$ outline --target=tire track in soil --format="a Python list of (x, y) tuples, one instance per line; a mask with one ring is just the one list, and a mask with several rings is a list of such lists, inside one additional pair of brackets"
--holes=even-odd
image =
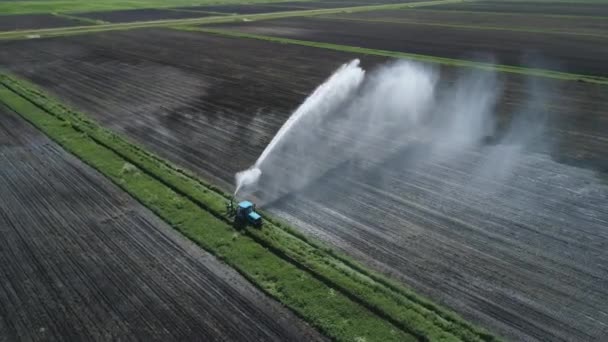
[(261, 293), (235, 272), (189, 242), (101, 176), (64, 151), (6, 108), (0, 107), (0, 232), (0, 334), (0, 339), (85, 340), (141, 339), (148, 340), (186, 340), (202, 338), (206, 340), (317, 340), (323, 338), (287, 310)]
[[(607, 281), (608, 270), (601, 266), (608, 261), (606, 250), (608, 239), (608, 186), (598, 184), (593, 174), (542, 159), (528, 158), (508, 187), (492, 193), (487, 183), (470, 189), (470, 179), (483, 154), (454, 161), (421, 165), (382, 165), (382, 180), (374, 181), (373, 171), (341, 170), (318, 181), (302, 194), (281, 200), (271, 211), (315, 235), (321, 234), (343, 250), (389, 272), (434, 298), (443, 298), (450, 307), (456, 307), (468, 317), (476, 311), (489, 316), (482, 319), (488, 324), (496, 326), (513, 339), (539, 339), (564, 340), (573, 339), (596, 340), (602, 336), (606, 318), (604, 303), (608, 301)], [(550, 172), (562, 177), (551, 184)]]

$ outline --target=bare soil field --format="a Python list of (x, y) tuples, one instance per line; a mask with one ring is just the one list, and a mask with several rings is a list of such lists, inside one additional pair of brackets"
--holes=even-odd
[(5, 107), (0, 107), (0, 223), (2, 234), (0, 246), (0, 340), (221, 340), (322, 340), (317, 333), (277, 303), (269, 299), (238, 274), (184, 238), (102, 176), (63, 150)]
[(608, 270), (604, 266), (608, 258), (608, 210), (608, 186), (589, 171), (558, 164), (542, 155), (531, 155), (519, 160), (516, 168), (517, 176), (506, 184), (476, 175), (479, 170), (499, 162), (494, 150), (473, 152), (447, 159), (417, 161), (420, 156), (430, 153), (422, 146), (404, 149), (395, 153), (390, 161), (369, 167), (346, 166), (335, 169), (298, 194), (278, 200), (270, 206), (272, 212), (312, 234), (401, 280), (473, 320), (512, 340), (567, 341), (602, 341), (607, 335)]
[(311, 9), (334, 8), (347, 7), (362, 6), (382, 4), (379, 2), (367, 2), (345, 1), (338, 2), (330, 1), (303, 1), (299, 2), (295, 1), (293, 2), (281, 2), (276, 4), (277, 6), (286, 7), (304, 8)]
[[(280, 55), (276, 53), (277, 45), (253, 40), (238, 40), (175, 30), (140, 30), (114, 34), (38, 40), (36, 44), (20, 41), (1, 43), (0, 64), (51, 90), (78, 108), (82, 105), (102, 123), (136, 138), (140, 143), (160, 152), (163, 157), (175, 160), (193, 170), (204, 170), (205, 177), (227, 188), (232, 187), (234, 172), (245, 167), (254, 160), (268, 142), (268, 135), (277, 130), (296, 105), (338, 66), (352, 57), (351, 55), (293, 46), (282, 47)], [(55, 82), (59, 76), (65, 82)]]
[(0, 16), (0, 31), (7, 31), (31, 29), (53, 28), (57, 27), (80, 26), (88, 25), (88, 24), (80, 21), (63, 18), (48, 14), (37, 14), (33, 15), (4, 15)]
[(528, 14), (532, 13), (553, 15), (600, 16), (608, 17), (608, 4), (604, 3), (577, 3), (573, 1), (567, 3), (563, 2), (557, 2), (553, 3), (549, 2), (499, 1), (482, 1), (480, 2), (474, 2), (458, 4), (447, 4), (434, 6), (433, 9), (444, 10), (478, 11), (483, 12), (497, 12), (520, 13), (524, 13)]
[(148, 21), (167, 19), (179, 19), (203, 17), (210, 16), (211, 14), (199, 12), (178, 11), (155, 9), (136, 9), (132, 10), (128, 10), (108, 11), (98, 12), (76, 13), (73, 15), (96, 20), (101, 20), (109, 22), (114, 22), (118, 23), (123, 22)]
[(201, 6), (179, 7), (175, 9), (183, 9), (227, 13), (248, 14), (267, 13), (298, 10), (304, 10), (330, 8), (352, 7), (359, 6), (364, 6), (393, 3), (403, 3), (419, 1), (420, 0), (372, 0), (374, 1), (363, 0), (359, 1), (355, 0), (345, 0), (343, 1), (295, 1), (253, 4), (233, 5), (221, 5)]
[(268, 13), (290, 11), (301, 9), (302, 10), (310, 8), (293, 6), (294, 7), (281, 6), (280, 3), (275, 4), (267, 4), (233, 5), (200, 6), (180, 7), (180, 9), (184, 9), (193, 10), (215, 12), (230, 14), (247, 14)]
[[(310, 3), (317, 4), (326, 3), (333, 4), (337, 7), (348, 7), (343, 5), (345, 3), (350, 3), (349, 6), (361, 6), (381, 4), (403, 3), (416, 2), (421, 2), (426, 0), (330, 0), (328, 1), (322, 0), (320, 1), (305, 1), (305, 3)], [(292, 1), (294, 2), (288, 1), (290, 2), (282, 2), (279, 4), (296, 3), (298, 1)]]
[(391, 10), (362, 12), (347, 14), (332, 15), (331, 17), (338, 17), (348, 19), (358, 19), (380, 21), (391, 21), (413, 23), (459, 25), (486, 27), (496, 27), (512, 29), (532, 29), (561, 32), (608, 35), (608, 19), (588, 18), (583, 19), (575, 17), (560, 17), (518, 13), (505, 13), (497, 14), (477, 12), (444, 11), (429, 9), (409, 9), (407, 10)]
[[(253, 22), (212, 25), (216, 27), (249, 33), (370, 48), (453, 58), (468, 59), (511, 65), (537, 67), (568, 72), (602, 76), (608, 75), (608, 68), (602, 61), (608, 60), (608, 38), (602, 37), (578, 36), (574, 39), (553, 34), (537, 33), (526, 33), (505, 31), (435, 27), (422, 25), (397, 23), (351, 21), (311, 17), (309, 18), (295, 18)], [(591, 53), (580, 53), (587, 50)]]
[[(497, 162), (491, 145), (447, 158), (428, 158), (413, 164), (419, 154), (428, 154), (424, 145), (399, 149), (387, 160), (371, 163), (346, 163), (325, 175), (302, 192), (267, 205), (266, 209), (378, 270), (409, 285), (495, 333), (514, 340), (601, 340), (607, 335), (608, 317), (604, 303), (608, 302), (608, 248), (608, 187), (599, 172), (608, 170), (605, 108), (608, 102), (608, 94), (602, 85), (552, 81), (552, 91), (547, 94), (553, 124), (546, 130), (544, 140), (551, 141), (550, 148), (542, 146), (518, 159), (516, 176), (505, 184), (475, 174), (485, 165)], [(296, 106), (338, 66), (355, 56), (328, 50), (170, 30), (139, 30), (28, 41), (3, 42), (0, 46), (0, 65), (36, 83), (111, 128), (123, 133), (160, 155), (230, 190), (234, 173), (251, 165)], [(525, 77), (503, 75), (505, 84), (499, 112), (508, 114), (526, 106)], [(368, 70), (386, 59), (366, 57), (362, 60)], [(457, 71), (445, 68), (441, 81), (449, 84)]]

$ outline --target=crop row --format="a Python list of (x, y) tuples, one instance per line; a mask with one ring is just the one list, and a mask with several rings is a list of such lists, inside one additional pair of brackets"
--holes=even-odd
[[(405, 336), (421, 340), (468, 341), (494, 340), (493, 336), (472, 326), (453, 314), (421, 298), (410, 291), (367, 270), (349, 259), (320, 246), (271, 218), (262, 230), (248, 228), (242, 232), (249, 238), (241, 237), (231, 226), (224, 206), (229, 197), (218, 189), (201, 181), (188, 172), (178, 168), (91, 121), (85, 115), (73, 111), (23, 81), (4, 75), (0, 80), (6, 86), (62, 122), (60, 132), (68, 129), (79, 132), (80, 139), (88, 139), (90, 145), (94, 145), (134, 166), (137, 171), (126, 175), (131, 179), (126, 181), (124, 169), (115, 167), (107, 168), (103, 157), (79, 154), (79, 149), (73, 150), (65, 140), (70, 136), (51, 130), (44, 131), (74, 153), (112, 179), (184, 234), (223, 259), (264, 290), (291, 308), (331, 337), (341, 339), (363, 336), (372, 330), (377, 338), (392, 330), (387, 322), (401, 329)], [(376, 327), (353, 325), (352, 314), (366, 316), (358, 320), (368, 321), (370, 315), (355, 311), (346, 315), (343, 308), (333, 307), (330, 314), (324, 310), (336, 303), (325, 302), (311, 303), (309, 296), (289, 280), (300, 277), (303, 271), (312, 277), (305, 278), (317, 286), (312, 293), (321, 296), (331, 287), (332, 298), (340, 298), (341, 302), (350, 301), (350, 306), (358, 304), (372, 312), (384, 323)], [(346, 332), (344, 323), (337, 323), (336, 312), (347, 321), (346, 325), (358, 332)], [(262, 269), (251, 265), (252, 260), (264, 259)], [(207, 217), (199, 222), (190, 217), (195, 213)], [(44, 130), (36, 121), (44, 116), (27, 118)], [(266, 248), (275, 254), (271, 257), (266, 256)], [(243, 258), (247, 251), (252, 252), (251, 258)], [(30, 110), (16, 110), (24, 116)], [(247, 246), (236, 246), (242, 241), (247, 241)], [(142, 178), (146, 178), (145, 185), (133, 186), (142, 182)], [(185, 209), (192, 206), (199, 207), (199, 210)], [(163, 191), (158, 190), (152, 183), (157, 183)]]

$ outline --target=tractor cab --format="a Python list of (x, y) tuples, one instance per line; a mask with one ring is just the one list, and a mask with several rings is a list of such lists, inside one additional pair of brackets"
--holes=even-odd
[(238, 204), (236, 211), (236, 220), (242, 223), (249, 224), (255, 227), (262, 227), (262, 217), (255, 210), (255, 206), (252, 202), (248, 201), (243, 201)]

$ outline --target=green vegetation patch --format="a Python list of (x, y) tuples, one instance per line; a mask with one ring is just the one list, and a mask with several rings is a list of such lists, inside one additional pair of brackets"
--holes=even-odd
[(494, 64), (457, 59), (394, 51), (373, 49), (367, 48), (312, 41), (299, 40), (286, 38), (252, 34), (229, 30), (215, 29), (186, 26), (173, 27), (182, 30), (202, 32), (230, 37), (255, 39), (285, 44), (292, 44), (326, 49), (366, 55), (374, 55), (412, 60), (429, 63), (434, 63), (449, 66), (474, 68), (483, 70), (503, 72), (549, 78), (570, 81), (577, 81), (608, 85), (608, 78), (600, 76), (585, 75), (540, 69)]
[[(363, 267), (357, 263), (303, 236), (291, 228), (267, 215), (263, 229), (247, 228), (239, 232), (232, 227), (226, 208), (229, 196), (213, 186), (98, 125), (82, 114), (69, 109), (26, 82), (2, 75), (0, 82), (24, 98), (18, 98), (30, 107), (15, 109), (35, 124), (35, 120), (26, 116), (31, 111), (63, 123), (61, 132), (50, 131), (44, 127), (39, 127), (71, 151), (106, 175), (176, 228), (206, 249), (222, 258), (267, 292), (287, 305), (329, 336), (340, 340), (364, 337), (374, 339), (412, 339), (442, 341), (495, 341), (493, 336), (471, 325), (455, 315), (418, 296), (411, 291)], [(108, 170), (102, 164), (106, 157), (79, 154), (63, 141), (66, 136), (62, 131), (71, 129), (78, 132), (79, 139), (87, 139), (89, 145), (94, 145), (111, 153), (118, 161)], [(318, 301), (324, 295), (339, 298), (362, 311), (354, 311), (356, 321), (363, 322), (362, 329), (347, 333), (343, 330), (344, 322), (336, 325), (337, 316), (349, 322), (353, 321), (344, 311), (325, 307), (334, 303), (309, 303), (313, 294)], [(283, 284), (293, 277), (318, 282), (313, 293), (299, 297), (301, 289)], [(262, 271), (249, 264), (250, 256), (238, 255), (243, 240), (248, 242), (247, 248), (257, 259), (274, 260), (262, 268), (272, 273), (260, 275)], [(155, 186), (132, 188), (133, 177), (154, 180)], [(378, 320), (383, 323), (376, 328), (383, 331), (369, 330), (368, 320)], [(287, 266), (260, 253), (271, 254)], [(284, 279), (280, 272), (294, 272)], [(195, 222), (203, 215), (207, 215), (204, 221)], [(312, 313), (305, 310), (313, 305)], [(304, 291), (313, 291), (308, 286)], [(189, 216), (198, 215), (195, 220)]]

